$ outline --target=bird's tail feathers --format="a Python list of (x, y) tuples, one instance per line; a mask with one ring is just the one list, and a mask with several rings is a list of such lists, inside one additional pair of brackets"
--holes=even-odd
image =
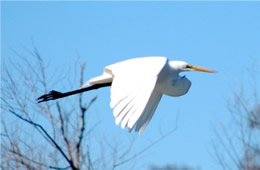
[(103, 75), (95, 77), (84, 83), (80, 88), (87, 87), (85, 86), (99, 84), (111, 83), (113, 79), (113, 76), (111, 74), (105, 73)]

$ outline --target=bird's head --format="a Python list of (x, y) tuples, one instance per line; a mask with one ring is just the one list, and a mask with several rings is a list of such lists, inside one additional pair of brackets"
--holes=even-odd
[(195, 66), (183, 61), (170, 61), (169, 63), (171, 68), (177, 71), (177, 72), (192, 71), (198, 71), (212, 73), (216, 73), (216, 71), (209, 69), (197, 66)]

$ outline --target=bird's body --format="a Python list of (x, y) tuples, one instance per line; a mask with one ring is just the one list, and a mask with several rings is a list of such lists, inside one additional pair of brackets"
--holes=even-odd
[[(184, 76), (179, 75), (180, 72), (194, 70), (214, 73), (215, 71), (191, 65), (182, 61), (170, 61), (165, 57), (145, 57), (141, 58), (136, 58), (124, 61), (107, 66), (104, 70), (104, 73), (100, 76), (93, 78), (86, 82), (83, 86), (89, 86), (85, 89), (72, 92), (74, 94), (102, 87), (111, 85), (111, 99), (110, 106), (113, 110), (113, 115), (114, 115), (116, 124), (121, 123), (122, 128), (128, 127), (129, 131), (132, 131), (135, 127), (135, 131), (142, 133), (145, 128), (149, 123), (158, 105), (162, 95), (175, 96), (181, 96), (187, 93), (192, 83)], [(39, 98), (40, 102), (60, 98), (50, 94)], [(71, 95), (71, 92), (60, 95), (63, 97)]]
[[(186, 63), (181, 61), (171, 61), (169, 62), (167, 58), (163, 57), (144, 57), (142, 58), (136, 58), (128, 60), (114, 64), (105, 67), (103, 75), (93, 78), (86, 82), (83, 86), (90, 85), (108, 83), (112, 83), (114, 78), (120, 77), (120, 81), (125, 81), (123, 82), (134, 86), (139, 85), (137, 88), (141, 86), (139, 83), (146, 84), (144, 83), (153, 79), (156, 79), (154, 90), (158, 91), (159, 93), (174, 97), (181, 96), (187, 93), (192, 83), (184, 76), (180, 76), (179, 74), (181, 71), (178, 66)], [(117, 92), (120, 89), (124, 90), (128, 90), (126, 85), (117, 88)]]
[(191, 84), (190, 80), (185, 77), (187, 76), (181, 76), (179, 75), (180, 71), (175, 67), (173, 67), (177, 65), (175, 64), (182, 64), (182, 62), (178, 61), (170, 61), (172, 62), (167, 62), (164, 67), (159, 74), (156, 86), (156, 90), (159, 92), (168, 96), (172, 96), (174, 97), (181, 96), (187, 93), (191, 85)]
[(191, 65), (188, 64), (182, 61), (170, 61), (165, 57), (145, 57), (141, 58), (136, 58), (110, 65), (105, 67), (103, 75), (94, 78), (88, 81), (86, 84), (91, 85), (107, 83), (112, 82), (111, 93), (111, 101), (110, 105), (113, 110), (113, 114), (117, 125), (121, 122), (121, 128), (129, 127), (128, 128), (130, 132), (135, 126), (135, 130), (141, 134), (150, 121), (159, 102), (163, 94), (170, 96), (181, 96), (187, 93), (192, 83), (184, 76), (180, 76), (179, 73), (183, 71), (189, 71)]

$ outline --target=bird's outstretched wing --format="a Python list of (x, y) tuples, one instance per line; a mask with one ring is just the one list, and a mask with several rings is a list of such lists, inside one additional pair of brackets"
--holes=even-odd
[(121, 128), (129, 127), (128, 128), (130, 132), (134, 127), (137, 132), (141, 133), (150, 121), (159, 102), (161, 98), (162, 94), (158, 92), (155, 88), (158, 76), (161, 71), (167, 63), (167, 58), (163, 57), (143, 57), (145, 58), (140, 58), (128, 60), (105, 67), (105, 72), (113, 75), (113, 78), (111, 90), (111, 101), (110, 105), (113, 110), (113, 114), (117, 125), (121, 122)]

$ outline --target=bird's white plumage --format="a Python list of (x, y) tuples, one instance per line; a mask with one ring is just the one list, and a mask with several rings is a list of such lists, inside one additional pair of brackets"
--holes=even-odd
[[(117, 125), (121, 122), (121, 127), (124, 128), (127, 126), (130, 131), (133, 129), (137, 122), (144, 112), (145, 108), (152, 111), (147, 113), (152, 115), (155, 109), (148, 109), (148, 107), (153, 107), (148, 103), (156, 84), (158, 76), (161, 71), (167, 62), (167, 58), (163, 57), (151, 57), (147, 58), (141, 58), (128, 60), (108, 66), (104, 69), (108, 72), (111, 72), (114, 77), (113, 78), (111, 90), (111, 101), (110, 105), (113, 110)], [(139, 124), (145, 123), (145, 121), (139, 122)], [(156, 106), (158, 105), (159, 100), (155, 100), (157, 101)]]
[(118, 126), (120, 122), (122, 128), (128, 127), (129, 131), (135, 128), (135, 131), (142, 133), (151, 120), (161, 98), (163, 94), (170, 96), (180, 96), (186, 94), (191, 86), (191, 82), (184, 76), (179, 76), (179, 73), (183, 71), (189, 71), (193, 70), (213, 73), (216, 71), (191, 65), (182, 61), (170, 61), (170, 63), (166, 57), (145, 57), (141, 58), (137, 58), (124, 61), (110, 65), (105, 67), (103, 75), (94, 78), (90, 80), (85, 84), (93, 85), (97, 84), (112, 83), (111, 88), (111, 99), (110, 106), (113, 110), (113, 114), (115, 118), (115, 122)]
[(115, 123), (118, 124), (121, 122), (121, 127), (124, 128), (127, 126), (130, 132), (136, 125), (136, 131), (141, 132), (142, 127), (146, 127), (152, 116), (160, 100), (162, 94), (154, 91), (158, 77), (161, 71), (165, 66), (168, 61), (166, 57), (145, 57), (141, 58), (132, 59), (110, 65), (105, 68), (103, 75), (92, 79), (87, 84), (92, 84), (107, 83), (108, 81), (112, 81), (111, 92), (111, 98), (110, 107), (113, 108), (113, 114), (115, 118)]
[(95, 77), (91, 79), (82, 85), (82, 87), (89, 85), (100, 84), (112, 82), (113, 78), (113, 76), (110, 71), (105, 70), (103, 74), (100, 76)]
[(151, 96), (143, 113), (139, 120), (137, 121), (135, 131), (139, 132), (140, 133), (144, 132), (143, 131), (149, 123), (157, 107), (162, 96), (162, 94), (157, 91), (153, 91)]

